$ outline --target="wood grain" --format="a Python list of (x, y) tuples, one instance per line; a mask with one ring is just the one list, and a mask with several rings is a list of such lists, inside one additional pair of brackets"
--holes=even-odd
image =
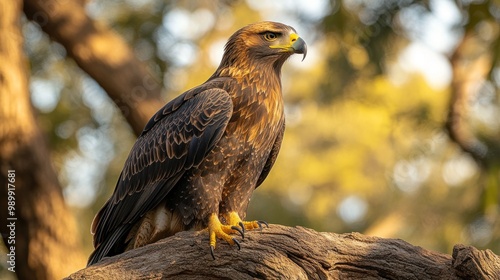
[[(464, 259), (455, 259), (449, 255), (430, 251), (398, 239), (389, 239), (367, 236), (357, 233), (340, 234), (319, 232), (301, 227), (287, 227), (279, 225), (271, 225), (263, 230), (247, 232), (241, 243), (241, 251), (220, 241), (216, 250), (216, 260), (211, 259), (208, 246), (208, 237), (206, 232), (182, 232), (153, 244), (109, 258), (105, 258), (102, 262), (72, 274), (67, 279), (165, 279), (169, 278), (182, 279), (500, 279), (500, 259), (490, 251), (480, 251), (476, 249)], [(467, 252), (469, 247), (457, 244), (457, 257)]]

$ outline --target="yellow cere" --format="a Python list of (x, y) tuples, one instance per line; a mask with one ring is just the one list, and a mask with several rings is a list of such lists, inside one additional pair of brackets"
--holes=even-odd
[(290, 40), (288, 45), (272, 45), (268, 47), (272, 48), (290, 48), (293, 43), (299, 38), (299, 35), (295, 33), (291, 33), (293, 34), (290, 34)]
[(293, 32), (290, 36), (290, 43), (292, 43), (296, 41), (299, 37), (298, 34), (294, 33)]

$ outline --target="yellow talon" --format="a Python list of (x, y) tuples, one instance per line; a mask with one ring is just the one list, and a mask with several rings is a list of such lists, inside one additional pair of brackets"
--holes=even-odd
[(242, 221), (238, 214), (235, 212), (229, 212), (228, 214), (224, 215), (224, 217), (227, 221), (229, 225), (236, 226), (244, 225), (242, 227), (243, 230), (250, 230), (259, 228), (262, 229), (262, 224), (266, 225), (267, 228), (268, 226), (267, 222), (263, 221)]
[(223, 225), (220, 221), (218, 215), (214, 213), (209, 216), (208, 221), (208, 231), (210, 239), (210, 253), (215, 261), (214, 249), (217, 242), (217, 238), (221, 238), (231, 245), (237, 244), (239, 251), (241, 249), (240, 242), (235, 238), (230, 236), (230, 234), (239, 233), (243, 239), (245, 236), (245, 230), (250, 230), (258, 228), (262, 229), (262, 225), (266, 225), (266, 227), (270, 227), (267, 223), (263, 221), (256, 221), (246, 222), (242, 221), (238, 213), (234, 212), (230, 212), (223, 215), (228, 225)]
[(230, 234), (238, 232), (243, 235), (242, 231), (236, 229), (232, 226), (228, 225), (223, 225), (218, 218), (216, 214), (211, 214), (208, 224), (208, 228), (210, 241), (210, 248), (213, 259), (215, 259), (214, 252), (216, 245), (216, 241), (217, 237), (223, 239), (231, 245), (237, 244), (239, 251), (241, 248), (239, 241), (229, 235)]
[(230, 234), (239, 233), (244, 239), (244, 231), (258, 228), (262, 229), (263, 224), (268, 227), (267, 223), (263, 221), (249, 221), (251, 222), (242, 221), (238, 214), (235, 212), (228, 212), (230, 213), (224, 214), (224, 218), (229, 225), (223, 225), (220, 221), (217, 214), (214, 213), (210, 215), (208, 223), (208, 227), (210, 243), (210, 248), (211, 254), (213, 259), (215, 259), (214, 252), (216, 246), (216, 242), (217, 238), (221, 238), (231, 245), (237, 244), (238, 250), (242, 249), (238, 240), (230, 236)]
[(242, 222), (241, 218), (239, 216), (236, 212), (230, 212), (226, 214), (225, 213), (224, 217), (228, 223), (229, 225), (233, 225), (234, 226), (239, 225), (240, 222)]

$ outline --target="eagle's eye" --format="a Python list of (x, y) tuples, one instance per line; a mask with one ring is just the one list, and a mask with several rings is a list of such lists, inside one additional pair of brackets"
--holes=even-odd
[(273, 41), (277, 39), (278, 38), (278, 34), (271, 32), (267, 32), (263, 34), (264, 39), (268, 41)]

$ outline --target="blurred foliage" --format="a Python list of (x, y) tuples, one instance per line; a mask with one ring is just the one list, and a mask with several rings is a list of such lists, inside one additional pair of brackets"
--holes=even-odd
[[(299, 1), (175, 1), (92, 0), (87, 5), (88, 13), (94, 18), (110, 25), (127, 40), (137, 55), (163, 83), (166, 101), (207, 79), (215, 69), (222, 54), (223, 44), (230, 34), (243, 25), (263, 19), (278, 20), (294, 26), (310, 46), (309, 56), (302, 64), (295, 58), (285, 65), (283, 76), (284, 95), (287, 106), (287, 129), (278, 161), (266, 182), (255, 193), (250, 205), (249, 216), (275, 223), (306, 226), (322, 231), (348, 232), (356, 231), (388, 237), (396, 237), (424, 247), (449, 253), (454, 244), (463, 243), (491, 249), (500, 255), (499, 189), (499, 163), (488, 169), (479, 165), (448, 138), (445, 125), (450, 98), (449, 60), (464, 32), (487, 32), (479, 28), (487, 22), (498, 23), (500, 7), (496, 1), (454, 1), (448, 0), (418, 1), (403, 0), (379, 1), (363, 0), (313, 1), (321, 4), (318, 10), (300, 5)], [(49, 139), (68, 203), (73, 206), (79, 218), (87, 251), (91, 250), (89, 227), (93, 216), (112, 192), (123, 164), (134, 141), (133, 134), (105, 93), (66, 56), (64, 49), (52, 41), (34, 24), (25, 22), (26, 49), (31, 63), (31, 85), (33, 103), (39, 111), (39, 120)], [(491, 41), (495, 59), (489, 79), (489, 95), (476, 94), (471, 101), (471, 118), (481, 129), (484, 141), (496, 146), (500, 141), (498, 30), (493, 30)], [(427, 69), (416, 69), (408, 57), (408, 50), (417, 43), (426, 44), (426, 38), (438, 32), (426, 20), (442, 17), (443, 1), (456, 10), (456, 22), (448, 21), (448, 32), (455, 35), (439, 43), (450, 45), (440, 49), (427, 44), (433, 57), (419, 56), (420, 63), (427, 63)], [(434, 56), (445, 62), (437, 87), (430, 82), (425, 70), (431, 70)]]

